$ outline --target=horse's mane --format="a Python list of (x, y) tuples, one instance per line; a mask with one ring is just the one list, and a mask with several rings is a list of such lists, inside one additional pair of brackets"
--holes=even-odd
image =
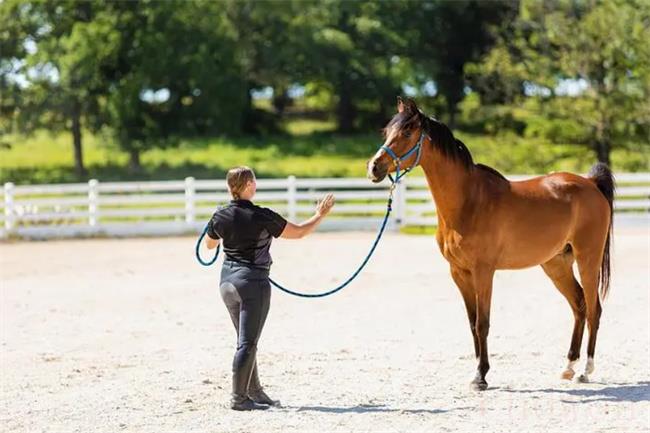
[(487, 166), (483, 164), (476, 164), (475, 167), (482, 170), (486, 171), (502, 179), (507, 180), (505, 176), (495, 169), (491, 167)]
[(503, 175), (493, 168), (480, 164), (475, 164), (468, 148), (461, 140), (455, 138), (451, 130), (443, 123), (432, 117), (427, 116), (419, 110), (412, 112), (405, 110), (394, 116), (383, 131), (385, 137), (389, 130), (395, 127), (399, 130), (409, 130), (419, 122), (424, 131), (430, 137), (433, 144), (445, 157), (459, 162), (467, 169), (477, 168), (491, 173), (501, 178), (506, 179)]
[(420, 112), (419, 115), (424, 129), (431, 139), (432, 143), (448, 158), (459, 162), (468, 169), (475, 165), (470, 151), (462, 141), (454, 137), (452, 131), (443, 123), (431, 117), (429, 117)]
[(467, 168), (475, 166), (470, 152), (463, 142), (455, 138), (450, 129), (443, 123), (431, 117), (427, 116), (419, 110), (412, 112), (404, 110), (393, 117), (384, 130), (384, 136), (394, 127), (401, 131), (410, 129), (419, 123), (427, 135), (431, 138), (431, 142), (448, 158), (458, 161)]

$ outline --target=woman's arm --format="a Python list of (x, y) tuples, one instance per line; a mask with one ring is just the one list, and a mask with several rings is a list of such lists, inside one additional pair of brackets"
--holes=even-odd
[(288, 221), (281, 235), (282, 238), (291, 239), (297, 239), (302, 238), (314, 231), (323, 219), (330, 211), (334, 203), (334, 198), (333, 194), (328, 194), (318, 202), (316, 212), (311, 218), (299, 224), (295, 224)]
[(219, 244), (220, 240), (218, 239), (214, 239), (209, 236), (206, 236), (205, 239), (205, 244), (208, 250), (209, 248), (210, 250), (216, 248)]

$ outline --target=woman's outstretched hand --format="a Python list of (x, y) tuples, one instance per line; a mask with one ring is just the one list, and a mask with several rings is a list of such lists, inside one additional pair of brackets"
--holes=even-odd
[(327, 193), (322, 199), (318, 201), (316, 208), (316, 214), (321, 217), (325, 217), (329, 213), (333, 206), (335, 201), (333, 193)]
[(296, 224), (288, 221), (280, 237), (291, 239), (297, 239), (302, 238), (310, 233), (319, 225), (322, 220), (331, 210), (334, 204), (334, 197), (331, 193), (326, 195), (320, 200), (317, 202), (315, 214), (310, 218), (302, 223)]

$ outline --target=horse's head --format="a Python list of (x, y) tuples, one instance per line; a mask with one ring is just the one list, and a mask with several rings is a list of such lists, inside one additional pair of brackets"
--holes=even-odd
[(418, 165), (419, 161), (422, 130), (422, 113), (412, 99), (403, 100), (398, 96), (397, 103), (397, 112), (383, 130), (384, 143), (367, 164), (367, 177), (375, 183), (381, 182), (388, 174), (399, 170), (401, 172), (408, 171)]

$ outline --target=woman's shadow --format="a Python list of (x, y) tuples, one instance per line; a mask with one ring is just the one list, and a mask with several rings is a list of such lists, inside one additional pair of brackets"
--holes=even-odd
[[(636, 382), (638, 383), (613, 384), (607, 387), (599, 389), (582, 388), (578, 389), (554, 389), (550, 388), (533, 390), (527, 389), (504, 389), (505, 392), (520, 393), (557, 393), (586, 398), (580, 401), (572, 401), (562, 400), (568, 403), (585, 403), (601, 401), (616, 402), (643, 402), (650, 401), (650, 381)], [(602, 383), (594, 382), (592, 385), (605, 385)]]

